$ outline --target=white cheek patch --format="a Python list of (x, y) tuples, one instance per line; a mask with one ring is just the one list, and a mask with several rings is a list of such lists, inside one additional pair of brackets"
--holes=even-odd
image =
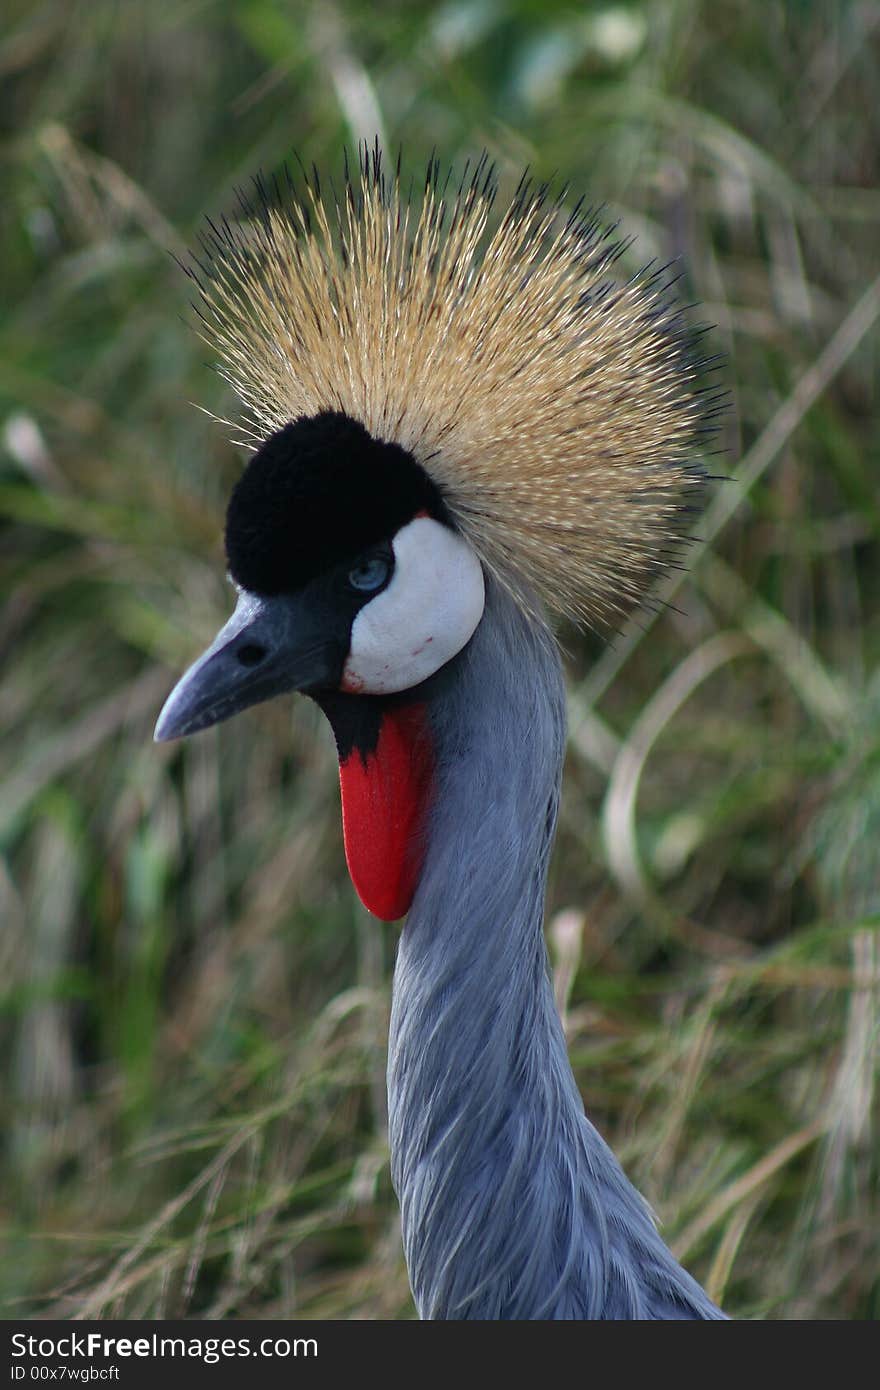
[(475, 553), (461, 537), (430, 517), (416, 517), (394, 536), (395, 569), (390, 585), (361, 609), (352, 626), (350, 650), (343, 672), (342, 689), (354, 693), (389, 694), (414, 687), (434, 673), (462, 649), (475, 631), (483, 612), (485, 599), (483, 570)]

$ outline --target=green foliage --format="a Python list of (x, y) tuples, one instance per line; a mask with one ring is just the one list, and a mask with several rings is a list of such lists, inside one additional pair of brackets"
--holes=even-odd
[(681, 0), (582, 6), (535, 0), (450, 0), (444, 4), (252, 0), (194, 5), (9, 0), (0, 45), (3, 199), (0, 205), (0, 573), (4, 590), (0, 847), (2, 1305), (7, 1315), (411, 1317), (388, 1170), (384, 1124), (384, 1053), (393, 934), (359, 912), (344, 874), (331, 740), (306, 702), (278, 702), (177, 749), (152, 746), (151, 727), (166, 690), (228, 609), (219, 534), (223, 503), (241, 456), (190, 400), (224, 416), (234, 409), (184, 318), (187, 287), (170, 258), (192, 241), (203, 214), (231, 207), (230, 188), (291, 152), (337, 170), (343, 146), (377, 130), (418, 169), (432, 148), (456, 163), (488, 146), (505, 179), (558, 172), (637, 234), (640, 259), (683, 257), (683, 295), (702, 302), (732, 399), (715, 468), (741, 480), (719, 486), (673, 603), (605, 645), (571, 633), (572, 742), (549, 908), (551, 942), (575, 1066), (590, 1111), (661, 1215), (671, 1244), (735, 1316), (875, 1318), (880, 1312), (877, 1077), (880, 1010), (880, 434), (876, 422), (880, 112), (876, 18), (869, 5)]

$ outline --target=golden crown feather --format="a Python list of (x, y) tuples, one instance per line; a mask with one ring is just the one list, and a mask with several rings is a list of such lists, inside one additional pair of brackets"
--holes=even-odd
[(220, 357), (220, 370), (246, 407), (245, 443), (256, 446), (292, 420), (330, 410), (345, 412), (377, 438), (406, 448), (438, 486), (454, 521), (492, 573), (528, 604), (532, 591), (552, 610), (593, 625), (614, 618), (641, 600), (679, 547), (686, 519), (705, 490), (698, 449), (716, 398), (697, 386), (703, 363), (693, 351), (695, 336), (670, 298), (669, 270), (649, 267), (618, 283), (611, 274), (626, 246), (595, 214), (523, 176), (507, 206), (499, 210), (494, 169), (485, 154), (455, 184), (431, 156), (422, 186), (404, 188), (400, 165), (388, 176), (378, 146), (361, 150), (356, 172), (346, 164), (343, 188), (324, 193), (317, 171), (255, 183), (256, 198), (243, 198), (237, 220), (210, 221), (189, 271), (197, 285), (201, 332)]

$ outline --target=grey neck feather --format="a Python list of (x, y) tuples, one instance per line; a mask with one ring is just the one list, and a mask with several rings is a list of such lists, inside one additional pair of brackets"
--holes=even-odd
[(672, 1256), (657, 1233), (650, 1212), (583, 1111), (550, 986), (542, 924), (547, 865), (555, 829), (565, 736), (564, 691), (556, 647), (543, 625), (525, 618), (507, 594), (489, 584), (486, 612), (447, 691), (432, 703), (438, 782), (423, 875), (402, 935), (395, 974), (388, 1070), (392, 1174), (401, 1205), (404, 1244), (417, 1307), (425, 1318), (715, 1318), (723, 1316)]

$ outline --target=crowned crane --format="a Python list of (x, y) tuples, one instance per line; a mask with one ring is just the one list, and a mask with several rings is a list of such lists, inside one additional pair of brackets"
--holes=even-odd
[(417, 195), (385, 171), (377, 148), (327, 197), (315, 173), (258, 190), (234, 222), (210, 223), (191, 267), (202, 331), (245, 407), (253, 453), (230, 498), (225, 535), (229, 574), (238, 594), (232, 617), (168, 697), (155, 730), (159, 741), (191, 734), (284, 691), (308, 694), (328, 717), (338, 749), (345, 851), (352, 881), (366, 908), (387, 922), (405, 917), (394, 972), (388, 1067), (391, 1166), (411, 1284), (420, 1316), (437, 1319), (719, 1318), (723, 1315), (662, 1242), (649, 1209), (583, 1111), (551, 987), (542, 925), (547, 871), (557, 817), (565, 739), (564, 686), (548, 612), (595, 625), (634, 607), (672, 557), (705, 479), (695, 453), (705, 414), (691, 342), (661, 272), (646, 271), (619, 285), (609, 275), (622, 247), (594, 216), (524, 179), (506, 209), (497, 211), (495, 179), (485, 157), (457, 186), (443, 181), (434, 158)]

